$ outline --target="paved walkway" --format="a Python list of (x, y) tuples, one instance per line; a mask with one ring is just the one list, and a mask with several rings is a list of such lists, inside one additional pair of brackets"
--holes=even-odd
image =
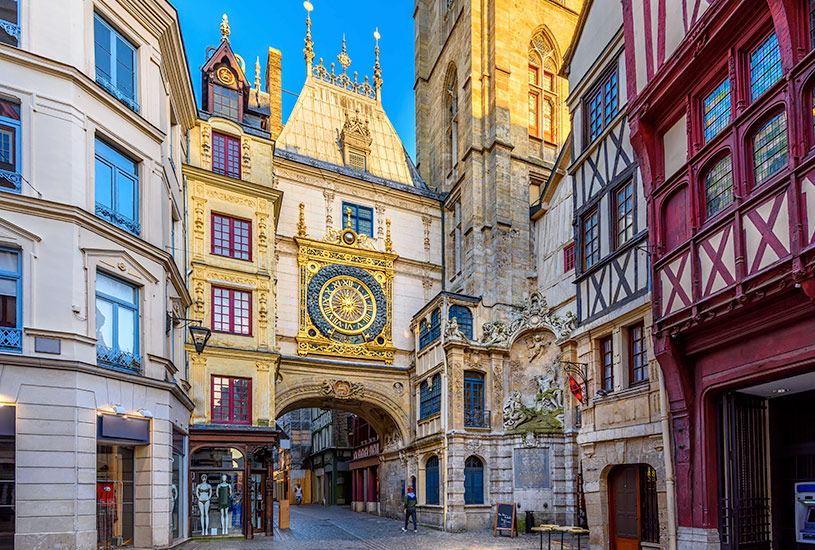
[[(418, 532), (402, 532), (402, 521), (353, 512), (347, 507), (326, 507), (315, 505), (306, 505), (301, 508), (291, 507), (291, 530), (277, 530), (274, 538), (257, 537), (253, 540), (195, 540), (182, 545), (179, 550), (416, 550), (539, 550), (539, 539), (537, 535), (522, 535), (516, 538), (505, 537), (493, 537), (492, 531), (484, 531), (457, 533), (447, 533), (419, 526)], [(552, 550), (560, 550), (560, 545), (553, 542)], [(571, 549), (567, 541), (563, 550)], [(584, 537), (583, 548), (588, 546)]]

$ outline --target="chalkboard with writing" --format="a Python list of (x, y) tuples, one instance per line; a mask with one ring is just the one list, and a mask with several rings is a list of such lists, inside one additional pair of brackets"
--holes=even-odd
[(497, 503), (496, 508), (494, 528), (494, 536), (496, 536), (499, 532), (509, 530), (511, 538), (517, 533), (516, 524), (516, 511), (515, 504), (511, 503)]

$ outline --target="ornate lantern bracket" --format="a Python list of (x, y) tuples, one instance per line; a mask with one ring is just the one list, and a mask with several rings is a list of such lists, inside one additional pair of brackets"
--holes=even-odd
[(568, 361), (561, 361), (561, 365), (564, 371), (568, 376), (570, 389), (573, 395), (579, 400), (581, 404), (585, 405), (588, 400), (588, 364), (584, 363)]

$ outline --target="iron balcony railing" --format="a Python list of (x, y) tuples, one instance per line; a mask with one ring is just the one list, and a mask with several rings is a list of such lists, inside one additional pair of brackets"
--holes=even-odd
[(129, 352), (107, 347), (97, 343), (97, 361), (99, 365), (127, 371), (137, 373), (141, 371), (141, 359), (139, 354)]
[(22, 185), (21, 184), (22, 178), (20, 173), (0, 169), (0, 188), (5, 188), (18, 193), (21, 192)]
[(0, 327), (0, 351), (9, 351), (18, 352), (22, 351), (22, 328)]
[(491, 416), (490, 411), (486, 410), (469, 409), (465, 409), (464, 420), (464, 426), (467, 428), (482, 428), (491, 429)]
[(95, 202), (95, 215), (106, 220), (123, 229), (135, 235), (140, 235), (140, 224), (136, 221), (129, 218), (113, 210), (107, 206), (99, 202)]

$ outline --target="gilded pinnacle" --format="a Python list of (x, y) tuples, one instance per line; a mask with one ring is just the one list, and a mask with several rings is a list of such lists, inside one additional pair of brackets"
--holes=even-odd
[(313, 46), (310, 29), (311, 28), (310, 13), (313, 9), (312, 4), (307, 0), (303, 5), (307, 12), (307, 21), (306, 19), (307, 32), (305, 40), (304, 56), (307, 63), (307, 71), (310, 73), (314, 57)]
[(298, 232), (298, 237), (307, 237), (307, 230), (305, 222), (305, 217), (304, 212), (305, 208), (305, 204), (301, 202), (299, 205), (299, 221), (297, 226)]
[(230, 28), (228, 22), (227, 14), (223, 14), (221, 23), (220, 27), (220, 31), (222, 36), (221, 41), (229, 41), (228, 37), (231, 33)]
[(385, 250), (387, 252), (392, 252), (393, 250), (392, 242), (391, 237), (391, 220), (386, 218), (386, 227)]
[(346, 207), (346, 214), (347, 218), (346, 229), (351, 230), (352, 228), (351, 209), (350, 207)]
[(340, 64), (343, 68), (343, 73), (346, 73), (348, 68), (351, 63), (351, 58), (347, 55), (345, 35), (343, 33), (343, 40), (342, 51), (337, 57)]

